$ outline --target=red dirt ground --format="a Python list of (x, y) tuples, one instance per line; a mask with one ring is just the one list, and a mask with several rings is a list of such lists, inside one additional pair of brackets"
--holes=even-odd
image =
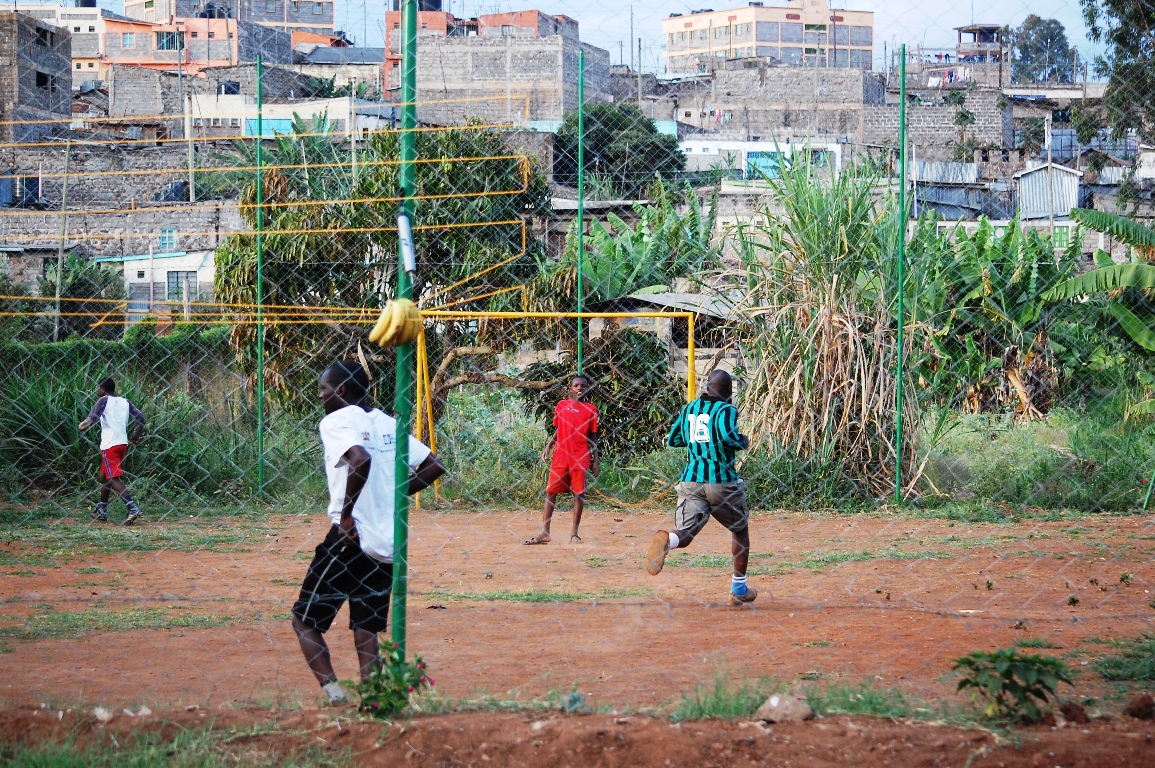
[[(1096, 722), (1080, 727), (1022, 729), (1011, 740), (981, 731), (859, 717), (835, 717), (805, 723), (767, 726), (760, 723), (709, 720), (680, 723), (639, 716), (468, 713), (423, 717), (401, 724), (387, 725), (345, 718), (332, 711), (277, 714), (246, 712), (184, 712), (129, 718), (123, 715), (102, 726), (91, 715), (43, 710), (27, 707), (0, 709), (0, 743), (30, 745), (73, 738), (77, 744), (131, 744), (134, 736), (152, 732), (170, 739), (185, 728), (211, 728), (228, 736), (229, 752), (257, 764), (276, 764), (311, 747), (330, 757), (343, 756), (357, 766), (497, 766), (547, 768), (558, 766), (711, 766), (806, 766), (810, 767), (953, 766), (981, 768), (1031, 768), (1048, 767), (1128, 768), (1155, 764), (1155, 727), (1142, 722)], [(252, 726), (261, 725), (260, 734), (252, 735)]]
[[(1071, 697), (1111, 693), (1086, 665), (1105, 649), (1099, 638), (1129, 638), (1152, 630), (1155, 526), (1146, 518), (1092, 518), (1075, 522), (959, 523), (878, 515), (830, 517), (783, 514), (754, 516), (751, 581), (762, 593), (752, 608), (726, 606), (728, 534), (714, 523), (658, 577), (648, 578), (640, 564), (650, 533), (669, 522), (664, 515), (610, 510), (587, 516), (582, 543), (526, 547), (519, 542), (535, 531), (537, 513), (414, 513), (409, 647), (429, 662), (441, 696), (472, 698), (485, 694), (527, 700), (577, 688), (590, 704), (625, 709), (667, 707), (720, 675), (736, 681), (771, 676), (797, 685), (869, 682), (927, 699), (962, 704), (948, 675), (953, 659), (974, 650), (1005, 647), (1025, 638), (1044, 638), (1082, 674)], [(312, 549), (325, 532), (323, 517), (275, 516), (249, 530), (243, 543), (192, 553), (168, 550), (76, 556), (46, 563), (26, 545), (0, 545), (0, 552), (29, 565), (0, 579), (0, 637), (42, 612), (120, 612), (161, 609), (167, 617), (207, 614), (229, 618), (223, 627), (77, 631), (68, 636), (4, 640), (9, 652), (0, 654), (0, 703), (16, 706), (63, 703), (166, 707), (316, 706), (318, 690), (300, 656), (287, 616)], [(339, 675), (355, 675), (351, 639), (342, 614), (330, 635)], [(592, 595), (573, 602), (516, 602), (508, 598), (529, 590)], [(559, 542), (567, 537), (568, 513), (554, 520)], [(173, 532), (192, 523), (152, 523)], [(579, 729), (573, 749), (590, 735)], [(670, 728), (661, 720), (645, 728)], [(475, 714), (476, 723), (497, 722)]]

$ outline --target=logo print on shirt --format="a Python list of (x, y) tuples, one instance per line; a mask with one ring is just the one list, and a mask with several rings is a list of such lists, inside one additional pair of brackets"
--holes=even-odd
[(372, 439), (371, 438), (370, 432), (366, 431), (365, 430), (362, 434), (363, 441), (368, 442)]
[(710, 416), (707, 414), (689, 414), (687, 417), (690, 435), (690, 442), (695, 443), (706, 443), (710, 442), (710, 435), (709, 428)]

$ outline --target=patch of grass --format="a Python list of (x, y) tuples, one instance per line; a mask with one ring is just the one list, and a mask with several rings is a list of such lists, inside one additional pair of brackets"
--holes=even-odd
[(719, 675), (712, 686), (701, 686), (692, 694), (684, 696), (670, 715), (676, 720), (691, 720), (713, 718), (732, 720), (751, 716), (768, 697), (775, 693), (785, 693), (789, 687), (781, 681), (763, 678), (755, 682), (748, 681), (737, 684), (729, 683), (724, 676)]
[(1120, 681), (1142, 681), (1155, 680), (1155, 635), (1144, 634), (1130, 641), (1119, 643), (1120, 653), (1097, 660), (1094, 665), (1099, 674), (1107, 680)]
[(0, 654), (5, 654), (13, 652), (12, 647), (6, 643), (0, 640)]
[(104, 573), (106, 572), (105, 569), (97, 567), (83, 567), (75, 570), (75, 573), (79, 575), (84, 575)]
[(1015, 642), (1014, 645), (1020, 648), (1047, 649), (1053, 649), (1061, 647), (1051, 642), (1049, 639), (1038, 637), (1026, 638)]
[[(731, 566), (733, 561), (732, 556), (713, 554), (701, 554), (677, 552), (668, 556), (665, 562), (666, 567), (726, 568)], [(752, 552), (749, 557), (750, 560), (773, 558), (771, 553), (756, 553)]]
[(896, 718), (908, 718), (916, 716), (914, 704), (897, 688), (876, 689), (868, 683), (857, 685), (838, 685), (818, 686), (807, 688), (805, 693), (807, 701), (815, 712), (820, 715), (859, 715)]
[[(167, 736), (161, 733), (141, 731), (128, 735), (118, 734), (123, 743), (117, 740), (117, 734), (101, 733), (86, 736), (83, 742), (73, 737), (54, 743), (0, 745), (0, 763), (17, 768), (149, 768), (161, 765), (171, 765), (186, 768), (212, 768), (223, 765), (255, 766), (278, 765), (296, 768), (324, 768), (354, 765), (352, 755), (347, 752), (331, 754), (321, 745), (311, 740), (308, 734), (265, 726), (219, 729), (209, 726), (204, 728), (174, 730)], [(275, 742), (278, 748), (269, 748)]]
[(40, 575), (40, 572), (24, 569), (9, 572), (8, 576), (21, 577), (29, 577), (36, 576)]
[(832, 641), (810, 641), (808, 642), (793, 642), (792, 645), (803, 647), (833, 647), (839, 644)]
[(243, 617), (234, 615), (178, 613), (158, 608), (147, 608), (116, 612), (96, 609), (74, 612), (47, 610), (27, 615), (19, 625), (0, 626), (0, 637), (9, 637), (28, 640), (47, 638), (69, 638), (96, 632), (115, 632), (142, 629), (196, 628), (220, 626), (241, 621)]
[(584, 561), (587, 566), (593, 568), (604, 567), (613, 562), (610, 558), (598, 556), (591, 556)]
[(426, 597), (456, 602), (475, 601), (502, 601), (522, 603), (572, 602), (576, 601), (633, 597), (649, 594), (649, 590), (638, 588), (608, 589), (593, 592), (576, 592), (537, 590), (515, 591), (492, 591), (476, 593), (468, 592), (427, 592)]

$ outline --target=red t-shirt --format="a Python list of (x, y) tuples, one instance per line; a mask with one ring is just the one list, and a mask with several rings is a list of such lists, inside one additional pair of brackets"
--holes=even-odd
[(596, 407), (589, 403), (567, 399), (559, 402), (556, 408), (553, 423), (556, 428), (556, 445), (551, 462), (554, 467), (569, 469), (579, 468), (590, 469), (590, 455), (588, 435), (597, 433), (598, 425), (598, 413)]

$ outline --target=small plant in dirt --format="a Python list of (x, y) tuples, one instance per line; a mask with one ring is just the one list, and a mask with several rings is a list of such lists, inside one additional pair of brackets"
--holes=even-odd
[(428, 675), (427, 667), (420, 657), (414, 657), (413, 662), (406, 662), (398, 644), (382, 642), (381, 647), (382, 664), (372, 672), (368, 680), (358, 683), (355, 687), (360, 697), (359, 711), (378, 719), (391, 719), (402, 711), (409, 703), (411, 698), (419, 694), (425, 689), (433, 686), (434, 682)]
[(1027, 722), (1036, 722), (1041, 716), (1040, 704), (1046, 704), (1049, 696), (1056, 696), (1059, 682), (1072, 684), (1073, 680), (1063, 662), (1052, 657), (1037, 655), (1021, 655), (1014, 649), (1002, 649), (994, 652), (978, 651), (956, 660), (953, 670), (962, 674), (957, 690), (973, 689), (972, 695), (988, 700), (983, 714), (989, 718), (1017, 718)]

